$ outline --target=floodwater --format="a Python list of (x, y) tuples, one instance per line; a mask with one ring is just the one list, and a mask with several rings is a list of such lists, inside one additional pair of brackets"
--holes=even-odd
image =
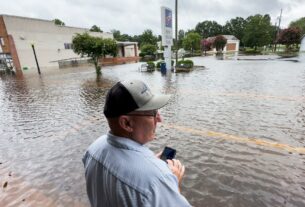
[(193, 58), (195, 65), (204, 65), (206, 69), (197, 69), (189, 73), (180, 73), (165, 77), (158, 72), (148, 73), (137, 71), (139, 64), (129, 64), (103, 68), (102, 79), (97, 79), (93, 68), (78, 68), (49, 71), (42, 71), (41, 78), (35, 73), (19, 78), (8, 76), (0, 76), (0, 206), (89, 206), (85, 189), (84, 172), (81, 158), (86, 148), (99, 136), (107, 132), (107, 126), (103, 113), (104, 97), (108, 89), (118, 80), (137, 78), (146, 81), (155, 92), (173, 94), (170, 103), (160, 111), (164, 119), (157, 131), (157, 139), (148, 144), (152, 150), (158, 152), (166, 145), (177, 149), (177, 157), (187, 166), (182, 188), (182, 192), (193, 206), (305, 206), (305, 63), (292, 60), (217, 60), (213, 57)]

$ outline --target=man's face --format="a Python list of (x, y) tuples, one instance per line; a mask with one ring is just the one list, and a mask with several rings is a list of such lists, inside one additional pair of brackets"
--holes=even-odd
[(157, 123), (162, 121), (161, 116), (157, 110), (154, 110), (150, 111), (132, 112), (128, 114), (132, 117), (133, 125), (133, 130), (132, 135), (135, 140), (140, 143), (143, 144), (153, 140), (155, 137), (155, 133), (157, 125)]

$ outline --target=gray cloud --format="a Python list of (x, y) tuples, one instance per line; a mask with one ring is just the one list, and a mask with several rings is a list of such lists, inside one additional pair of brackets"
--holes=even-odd
[[(146, 29), (152, 29), (155, 34), (160, 34), (160, 23), (161, 19), (160, 14), (160, 6), (166, 6), (174, 9), (174, 0), (98, 0), (89, 0), (85, 1), (81, 0), (55, 0), (46, 2), (39, 0), (16, 0), (12, 1), (0, 0), (0, 13), (13, 15), (47, 19), (59, 18), (69, 26), (84, 27), (89, 28), (94, 24), (99, 26), (103, 31), (109, 31), (112, 29), (118, 29), (123, 33), (127, 33), (132, 35), (141, 33)], [(214, 20), (221, 24), (225, 24), (225, 22), (235, 17), (240, 16), (245, 18), (251, 15), (258, 14), (270, 14), (273, 24), (280, 13), (281, 7), (283, 10), (282, 27), (286, 27), (290, 22), (299, 18), (305, 16), (305, 0), (256, 0), (252, 1), (244, 0), (204, 0), (178, 0), (179, 8), (179, 28), (186, 30), (194, 28), (198, 22), (206, 20)]]

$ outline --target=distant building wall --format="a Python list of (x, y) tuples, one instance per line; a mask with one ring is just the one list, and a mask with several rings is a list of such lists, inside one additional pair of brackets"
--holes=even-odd
[[(38, 60), (40, 67), (58, 67), (58, 63), (53, 61), (71, 58), (76, 58), (80, 56), (76, 54), (72, 51), (71, 45), (73, 36), (77, 33), (82, 33), (87, 32), (91, 35), (106, 38), (113, 38), (112, 33), (107, 33), (91, 32), (87, 29), (71, 27), (61, 26), (55, 25), (53, 21), (51, 21), (21, 17), (3, 15), (3, 20), (8, 35), (11, 35), (14, 41), (19, 58), (20, 63), (21, 67), (36, 68), (36, 64), (33, 53), (32, 49), (31, 44), (34, 44)], [(1, 28), (1, 19), (0, 21), (0, 30)]]
[(224, 51), (237, 51), (235, 52), (239, 51), (239, 45), (240, 41), (238, 40), (227, 40), (227, 43), (225, 47), (224, 46)]
[(137, 49), (136, 50), (134, 45), (128, 45), (130, 46), (125, 46), (125, 57), (134, 57)]
[(130, 57), (134, 57), (138, 56), (138, 43), (136, 42), (117, 42), (117, 57), (124, 57), (128, 58)]
[(9, 53), (10, 52), (8, 36), (6, 28), (3, 17), (1, 15), (0, 17), (0, 44), (1, 52), (5, 53)]
[[(221, 35), (228, 40), (227, 41), (227, 42), (223, 50), (223, 52), (238, 52), (239, 50), (240, 40), (238, 40), (235, 36), (231, 35)], [(208, 37), (207, 39), (211, 41), (214, 41), (216, 37)], [(212, 48), (212, 51), (216, 52), (216, 48)]]

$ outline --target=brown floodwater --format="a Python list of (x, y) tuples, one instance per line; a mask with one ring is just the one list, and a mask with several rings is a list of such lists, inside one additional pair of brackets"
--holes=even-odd
[(187, 166), (183, 184), (182, 192), (192, 205), (197, 206), (305, 206), (305, 62), (298, 59), (275, 59), (267, 56), (265, 60), (253, 57), (240, 57), (244, 60), (218, 60), (213, 57), (193, 58), (196, 65), (203, 65), (207, 68), (199, 68), (189, 73), (180, 73), (163, 76), (157, 71), (152, 73), (138, 72), (139, 64), (132, 64), (104, 67), (102, 77), (97, 79), (93, 68), (78, 68), (42, 71), (42, 75), (38, 76), (35, 71), (25, 71), (24, 77), (0, 76), (0, 206), (89, 206), (85, 188), (84, 171), (81, 159), (86, 148), (98, 137), (107, 132), (107, 124), (103, 114), (104, 97), (107, 91), (116, 81), (126, 79), (141, 79), (148, 83), (155, 92), (173, 95), (167, 106), (160, 110), (163, 120), (157, 131), (157, 139), (147, 145), (156, 153), (167, 145), (177, 149), (177, 157)]

